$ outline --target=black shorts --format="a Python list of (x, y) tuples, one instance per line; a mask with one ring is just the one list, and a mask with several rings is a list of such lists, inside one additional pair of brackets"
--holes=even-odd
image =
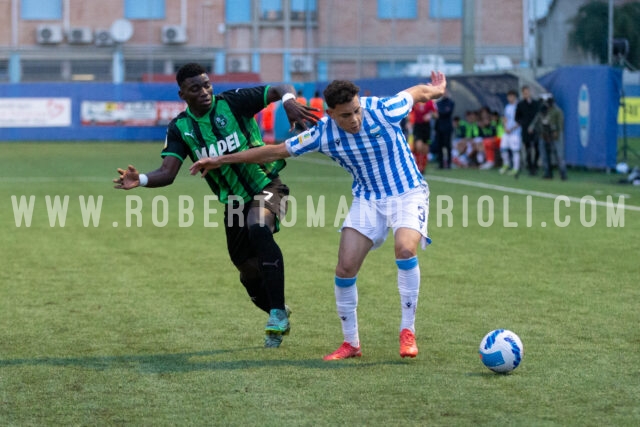
[(419, 123), (414, 125), (413, 131), (414, 141), (420, 140), (425, 143), (429, 143), (431, 138), (431, 127), (430, 123), (426, 122), (424, 123)]
[(257, 255), (250, 244), (247, 223), (247, 217), (250, 209), (254, 207), (264, 207), (276, 216), (276, 224), (274, 233), (279, 230), (279, 219), (286, 215), (288, 204), (284, 198), (289, 195), (289, 188), (278, 178), (274, 178), (260, 193), (256, 194), (252, 200), (242, 205), (242, 218), (238, 215), (231, 215), (231, 224), (229, 224), (229, 212), (230, 208), (239, 210), (240, 206), (236, 201), (231, 207), (225, 204), (224, 221), (227, 242), (227, 246), (230, 257), (234, 265), (238, 266), (242, 264), (247, 260)]

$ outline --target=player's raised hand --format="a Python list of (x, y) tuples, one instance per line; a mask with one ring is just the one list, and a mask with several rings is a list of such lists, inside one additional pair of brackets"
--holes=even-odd
[(431, 71), (431, 79), (430, 86), (432, 86), (434, 90), (434, 94), (434, 98), (438, 98), (444, 95), (446, 87), (446, 79), (445, 75), (441, 72), (437, 71)]
[(442, 97), (445, 93), (447, 84), (445, 75), (443, 73), (436, 71), (431, 71), (431, 81), (426, 84), (421, 84), (405, 89), (413, 98), (415, 102), (425, 102)]
[(219, 157), (205, 157), (193, 163), (193, 164), (190, 168), (190, 174), (193, 175), (197, 174), (200, 171), (203, 178), (209, 170), (216, 169), (222, 166), (222, 164), (219, 160)]
[(120, 176), (112, 181), (117, 184), (113, 188), (128, 190), (139, 186), (139, 173), (136, 168), (129, 164), (127, 170), (119, 168), (117, 170)]
[(297, 124), (304, 129), (308, 129), (309, 125), (313, 126), (317, 123), (318, 117), (312, 112), (321, 110), (304, 105), (294, 99), (290, 99), (283, 103), (283, 106), (288, 118), (291, 127), (290, 127), (289, 131), (293, 131)]

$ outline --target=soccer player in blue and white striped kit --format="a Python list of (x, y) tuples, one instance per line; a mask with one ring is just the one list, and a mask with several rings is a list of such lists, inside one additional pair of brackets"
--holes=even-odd
[(269, 145), (222, 156), (199, 159), (190, 169), (192, 174), (203, 173), (228, 163), (263, 163), (311, 152), (319, 152), (333, 159), (353, 176), (352, 191), (354, 198), (342, 228), (334, 285), (338, 315), (342, 324), (344, 343), (335, 351), (325, 356), (323, 360), (336, 360), (361, 356), (357, 316), (358, 293), (356, 283), (357, 275), (368, 252), (380, 246), (385, 240), (390, 228), (393, 230), (396, 262), (398, 269), (398, 286), (402, 311), (400, 330), (400, 357), (416, 357), (418, 353), (415, 337), (415, 317), (420, 285), (420, 272), (417, 254), (418, 245), (425, 247), (428, 242), (427, 223), (429, 208), (429, 191), (426, 181), (418, 169), (400, 124), (416, 102), (423, 102), (441, 97), (446, 90), (446, 77), (441, 73), (432, 71), (430, 83), (413, 86), (390, 97), (358, 97), (359, 88), (350, 81), (336, 80), (330, 83), (324, 91), (327, 113), (314, 127), (277, 145)]

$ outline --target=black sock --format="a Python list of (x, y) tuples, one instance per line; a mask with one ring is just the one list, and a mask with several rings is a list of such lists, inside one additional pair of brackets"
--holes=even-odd
[(266, 290), (270, 300), (271, 309), (285, 309), (284, 284), (284, 266), (283, 257), (280, 249), (275, 241), (269, 228), (265, 225), (256, 224), (249, 227), (249, 238), (258, 256)]
[(271, 312), (270, 311), (270, 303), (269, 298), (266, 292), (262, 286), (262, 279), (257, 283), (248, 283), (244, 282), (241, 277), (242, 282), (246, 289), (252, 302), (260, 309), (267, 313)]
[(239, 266), (237, 266), (240, 272), (240, 280), (247, 292), (252, 302), (259, 308), (267, 313), (270, 313), (270, 301), (263, 283), (263, 278), (258, 259), (256, 258), (251, 258)]

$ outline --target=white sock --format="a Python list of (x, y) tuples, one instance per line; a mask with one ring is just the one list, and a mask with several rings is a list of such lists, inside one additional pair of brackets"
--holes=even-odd
[(404, 260), (396, 260), (398, 267), (398, 284), (402, 313), (400, 330), (409, 329), (415, 333), (415, 318), (420, 286), (420, 270), (417, 257)]
[[(360, 344), (359, 339), (357, 312), (358, 295), (355, 277), (351, 279), (344, 279), (336, 277), (336, 283), (340, 283), (344, 286), (335, 286), (335, 294), (337, 310), (340, 319), (345, 342), (347, 342), (354, 347), (359, 347)], [(353, 283), (344, 287), (345, 282), (351, 282)]]
[(501, 156), (503, 164), (504, 165), (509, 165), (510, 163), (509, 154), (509, 150), (508, 150), (504, 149), (506, 150), (501, 150)]
[(519, 170), (520, 168), (520, 151), (518, 150), (514, 150), (513, 155), (513, 169), (515, 170)]

